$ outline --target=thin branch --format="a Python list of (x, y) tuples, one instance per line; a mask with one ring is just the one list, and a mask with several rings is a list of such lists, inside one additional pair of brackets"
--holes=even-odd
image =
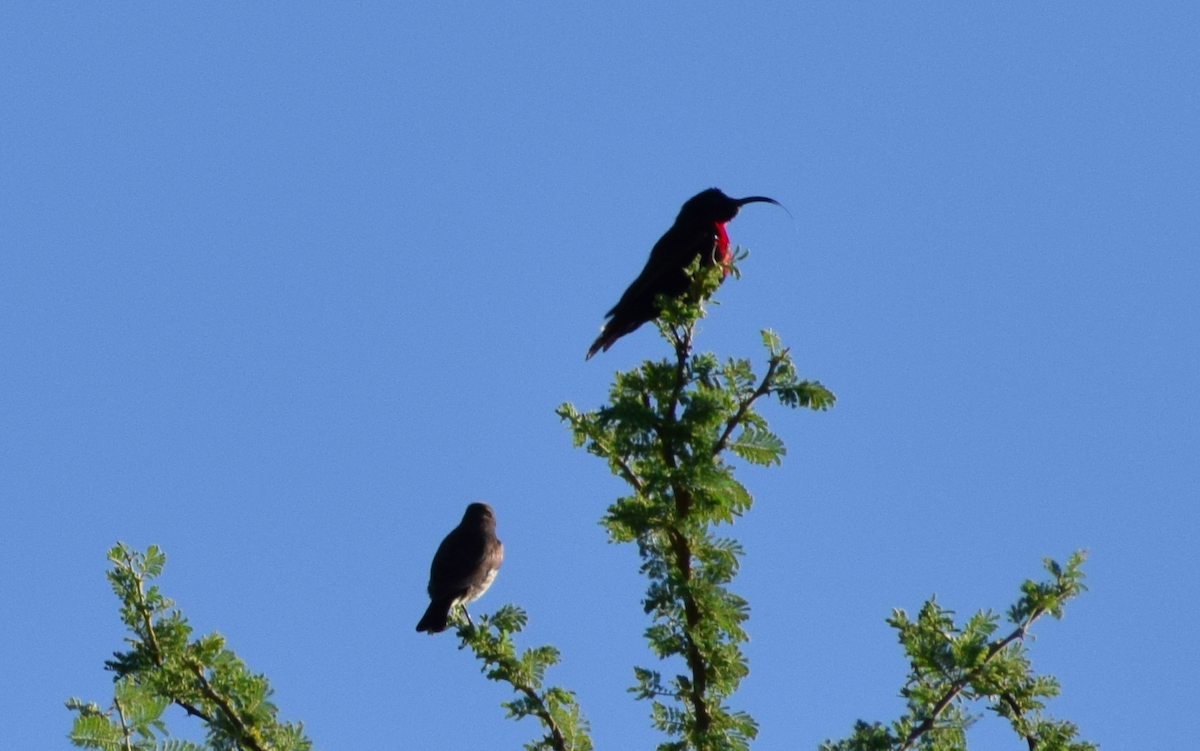
[[(686, 648), (686, 661), (691, 673), (691, 702), (696, 719), (696, 731), (703, 734), (709, 730), (711, 721), (705, 696), (707, 689), (707, 675), (704, 657), (692, 634), (702, 619), (696, 602), (689, 589), (692, 567), (692, 554), (685, 535), (673, 523), (667, 527), (667, 534), (675, 559), (675, 563), (685, 585), (681, 593), (685, 614), (685, 626), (682, 630)], [(694, 324), (689, 324), (679, 333), (672, 329), (677, 359), (675, 384), (664, 415), (669, 425), (676, 423), (676, 409), (681, 395), (687, 384), (687, 370)], [(678, 467), (673, 438), (662, 426), (655, 426), (661, 446), (664, 464), (673, 472)], [(675, 500), (677, 523), (681, 523), (689, 517), (692, 505), (690, 492), (672, 481), (672, 493)]]
[(781, 355), (770, 359), (768, 369), (756, 390), (746, 399), (740, 403), (738, 411), (727, 421), (726, 426), (719, 440), (714, 446), (712, 453), (714, 457), (718, 456), (727, 446), (728, 439), (757, 399), (770, 393), (772, 380), (782, 360)]
[[(910, 750), (921, 736), (933, 729), (937, 719), (971, 682), (973, 675), (967, 675), (952, 683), (946, 694), (935, 704), (931, 713), (916, 727), (909, 734), (900, 748), (900, 751)], [(1013, 642), (1024, 638), (1027, 628), (1035, 621), (1043, 615), (1045, 611), (1040, 609), (1030, 613), (1025, 622), (1004, 639), (993, 643), (989, 648), (988, 653), (981, 662), (979, 668), (986, 664)]]
[(626, 461), (621, 457), (617, 456), (609, 451), (608, 456), (617, 464), (621, 471), (624, 479), (632, 486), (639, 495), (643, 495), (643, 483), (636, 475)]
[(208, 723), (213, 723), (215, 718), (193, 705), (178, 699), (174, 699), (173, 703), (181, 708), (190, 716), (197, 717)]
[[(691, 673), (691, 701), (696, 718), (696, 732), (704, 733), (708, 731), (711, 721), (705, 696), (707, 689), (707, 676), (705, 660), (693, 636), (693, 632), (700, 624), (702, 619), (696, 602), (690, 591), (692, 568), (692, 553), (686, 537), (674, 524), (669, 524), (666, 531), (675, 557), (675, 563), (684, 585), (680, 594), (684, 604), (685, 624), (682, 630), (686, 648), (686, 660)], [(678, 523), (684, 521), (690, 513), (692, 502), (690, 492), (672, 482), (672, 492), (675, 498)], [(670, 468), (675, 469), (677, 465), (670, 441), (660, 435), (663, 447), (664, 461)]]
[[(137, 571), (134, 565), (132, 555), (126, 555), (126, 562), (129, 569), (134, 575), (137, 608), (142, 617), (145, 634), (154, 664), (161, 669), (163, 665), (163, 659), (152, 619), (152, 615), (144, 594), (144, 579)], [(173, 703), (181, 707), (190, 716), (195, 716), (211, 724), (214, 718), (198, 707), (178, 699), (172, 699)]]
[[(554, 718), (543, 696), (539, 694), (535, 687), (516, 678), (522, 673), (520, 661), (514, 655), (506, 654), (501, 647), (498, 651), (494, 651), (488, 639), (480, 636), (491, 632), (471, 625), (469, 632), (464, 633), (465, 627), (460, 625), (458, 634), (464, 641), (463, 646), (470, 646), (478, 658), (482, 660), (486, 666), (495, 665), (496, 669), (489, 673), (487, 677), (498, 681), (503, 680), (509, 683), (515, 691), (525, 695), (534, 705), (533, 712), (514, 711), (509, 707), (518, 718), (529, 715), (537, 716), (549, 730), (553, 748), (557, 751), (568, 751), (566, 739)], [(473, 641), (477, 635), (481, 637), (480, 641)]]
[(694, 322), (684, 327), (681, 334), (677, 333), (675, 329), (671, 329), (677, 358), (676, 371), (676, 379), (670, 400), (664, 414), (673, 422), (675, 418), (675, 411), (686, 383), (686, 368), (691, 349), (691, 342), (694, 331)]
[(151, 610), (146, 601), (144, 590), (144, 580), (134, 564), (134, 553), (127, 553), (125, 557), (127, 567), (132, 574), (136, 585), (137, 608), (142, 617), (143, 624), (149, 644), (155, 665), (161, 667), (163, 663), (160, 646), (153, 626)]
[(198, 663), (192, 663), (191, 667), (199, 682), (202, 693), (211, 701), (218, 706), (234, 726), (237, 732), (239, 746), (244, 741), (247, 746), (254, 751), (267, 751), (264, 747), (255, 739), (238, 714), (229, 704), (227, 700), (216, 691), (211, 685), (204, 674), (203, 666)]
[[(698, 733), (706, 733), (709, 729), (711, 721), (705, 696), (707, 689), (707, 675), (704, 657), (692, 635), (693, 630), (700, 625), (702, 619), (697, 604), (686, 585), (681, 595), (684, 603), (686, 628), (682, 629), (687, 648), (686, 660), (691, 672), (691, 699), (696, 717), (696, 728)], [(691, 578), (691, 552), (685, 536), (672, 526), (667, 531), (684, 584), (689, 586)]]
[(567, 751), (566, 741), (544, 701), (533, 688), (524, 685), (518, 686), (514, 684), (515, 688), (523, 693), (536, 703), (538, 708), (535, 713), (547, 726), (550, 730), (554, 748), (558, 751)]
[[(1001, 701), (1006, 704), (1018, 719), (1023, 719), (1024, 714), (1015, 698), (1011, 693), (1006, 692), (1001, 695)], [(1026, 741), (1030, 751), (1036, 751), (1038, 741), (1035, 734), (1022, 734)]]
[(132, 732), (128, 725), (119, 699), (114, 696), (114, 704), (121, 724), (124, 748), (128, 751), (133, 751), (130, 742)]

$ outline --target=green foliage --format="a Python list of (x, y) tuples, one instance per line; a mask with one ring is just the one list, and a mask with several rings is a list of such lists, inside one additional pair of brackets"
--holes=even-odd
[(524, 746), (529, 751), (589, 751), (593, 748), (586, 722), (572, 692), (556, 686), (543, 688), (545, 669), (559, 662), (559, 651), (550, 645), (527, 649), (518, 656), (511, 635), (522, 631), (527, 621), (526, 612), (512, 605), (505, 605), (492, 616), (481, 615), (476, 627), (462, 620), (457, 620), (457, 634), (462, 642), (459, 649), (470, 648), (483, 663), (482, 670), (489, 679), (510, 684), (518, 695), (516, 699), (501, 704), (512, 718), (536, 717), (547, 731), (542, 738)]
[(968, 712), (968, 705), (986, 703), (986, 709), (1008, 720), (1015, 732), (1026, 741), (1030, 751), (1094, 751), (1094, 745), (1077, 739), (1078, 729), (1073, 723), (1043, 717), (1045, 700), (1058, 694), (1059, 686), (1054, 677), (1034, 675), (1024, 644), (1030, 626), (1044, 615), (1061, 619), (1064, 604), (1085, 590), (1081, 567), (1086, 555), (1080, 551), (1071, 556), (1065, 567), (1047, 559), (1045, 566), (1052, 579), (1042, 582), (1027, 581), (1021, 586), (1022, 596), (1008, 611), (1007, 620), (1016, 628), (999, 638), (999, 617), (990, 611), (979, 611), (960, 626), (954, 624), (953, 613), (939, 606), (933, 598), (925, 603), (914, 621), (902, 610), (896, 610), (887, 622), (898, 631), (899, 640), (910, 662), (911, 671), (901, 692), (909, 707), (905, 715), (889, 725), (858, 722), (849, 739), (821, 744), (820, 751), (902, 751), (918, 747), (932, 751), (965, 750), (965, 730), (976, 717)]
[[(653, 620), (646, 633), (650, 648), (660, 659), (679, 658), (687, 669), (672, 676), (651, 668), (635, 667), (635, 696), (650, 701), (652, 722), (670, 738), (659, 751), (746, 749), (758, 730), (752, 718), (724, 704), (749, 670), (741, 648), (749, 604), (726, 587), (736, 575), (742, 550), (736, 541), (716, 536), (713, 529), (747, 512), (753, 500), (723, 456), (727, 450), (746, 462), (766, 466), (780, 463), (786, 448), (755, 408), (759, 398), (775, 397), (783, 406), (825, 410), (834, 404), (834, 395), (815, 381), (800, 380), (788, 351), (772, 331), (763, 331), (767, 370), (757, 378), (749, 359), (720, 360), (713, 354), (692, 352), (692, 339), (708, 298), (721, 282), (722, 271), (693, 266), (691, 293), (678, 300), (660, 298), (659, 331), (674, 349), (674, 358), (646, 362), (632, 371), (617, 374), (606, 405), (586, 413), (564, 403), (557, 412), (572, 430), (575, 445), (599, 457), (634, 490), (611, 506), (603, 520), (613, 543), (636, 543), (649, 585), (642, 605)], [(850, 740), (822, 744), (822, 751), (893, 751), (918, 747), (932, 751), (965, 748), (965, 730), (974, 719), (963, 705), (980, 701), (1005, 718), (1034, 751), (1085, 751), (1093, 746), (1076, 740), (1075, 725), (1042, 718), (1043, 700), (1058, 693), (1054, 678), (1034, 675), (1022, 643), (1030, 625), (1044, 614), (1061, 617), (1063, 603), (1083, 591), (1080, 553), (1062, 567), (1048, 561), (1051, 582), (1023, 584), (1021, 598), (1008, 614), (1016, 630), (997, 639), (998, 617), (983, 611), (956, 627), (951, 614), (930, 599), (913, 622), (899, 609), (891, 619), (913, 668), (901, 693), (909, 702), (909, 713), (889, 726), (859, 722)]]
[[(225, 647), (224, 639), (216, 632), (190, 641), (192, 629), (180, 611), (151, 582), (161, 574), (167, 558), (155, 545), (142, 554), (119, 544), (107, 553), (114, 567), (106, 574), (121, 603), (121, 617), (130, 632), (128, 651), (115, 653), (105, 667), (115, 673), (114, 700), (109, 710), (101, 711), (97, 704), (70, 699), (66, 707), (77, 712), (70, 738), (77, 747), (114, 751), (123, 750), (194, 751), (202, 748), (214, 751), (305, 751), (311, 747), (301, 724), (279, 723), (275, 706), (268, 699), (271, 693), (266, 677), (249, 672), (244, 663)], [(160, 715), (172, 702), (202, 721), (206, 730), (206, 746), (201, 746), (169, 738)]]
[[(658, 328), (674, 355), (616, 375), (606, 406), (585, 413), (565, 403), (557, 411), (570, 428), (576, 445), (601, 458), (633, 491), (610, 506), (602, 521), (612, 542), (636, 544), (649, 583), (642, 604), (652, 623), (644, 632), (652, 652), (672, 670), (635, 667), (634, 696), (650, 702), (652, 724), (668, 736), (658, 751), (746, 751), (758, 732), (754, 719), (726, 703), (750, 670), (741, 648), (750, 604), (729, 589), (744, 551), (739, 543), (714, 531), (750, 510), (753, 497), (734, 477), (728, 454), (764, 467), (781, 463), (787, 449), (755, 407), (765, 397), (788, 407), (827, 410), (835, 396), (818, 382), (800, 379), (788, 351), (773, 332), (764, 330), (765, 370), (760, 378), (749, 359), (719, 360), (714, 354), (692, 352), (692, 341), (705, 304), (724, 278), (722, 268), (700, 269), (698, 260), (690, 269), (692, 288), (682, 299), (659, 298)], [(192, 640), (189, 623), (152, 582), (162, 571), (166, 556), (155, 546), (140, 554), (119, 544), (108, 553), (114, 567), (107, 575), (120, 601), (130, 649), (105, 664), (115, 675), (114, 699), (108, 710), (72, 698), (66, 705), (76, 713), (70, 738), (77, 747), (115, 751), (304, 751), (312, 747), (300, 724), (279, 723), (265, 676), (252, 674), (215, 633)], [(978, 705), (1006, 719), (1032, 751), (1095, 751), (1071, 723), (1042, 716), (1046, 700), (1059, 692), (1055, 678), (1034, 674), (1024, 644), (1030, 626), (1045, 614), (1060, 619), (1066, 602), (1084, 591), (1081, 552), (1063, 566), (1047, 560), (1048, 582), (1026, 581), (1006, 618), (1015, 628), (1001, 637), (999, 616), (983, 610), (960, 624), (931, 598), (913, 620), (901, 609), (889, 617), (912, 668), (901, 691), (908, 711), (891, 724), (857, 722), (849, 739), (820, 744), (819, 751), (959, 751), (966, 748), (966, 730), (977, 717), (969, 711)], [(571, 691), (543, 685), (546, 670), (560, 659), (552, 645), (517, 651), (512, 637), (528, 623), (523, 610), (508, 604), (475, 625), (455, 614), (460, 649), (470, 649), (481, 661), (486, 678), (511, 685), (516, 697), (502, 704), (511, 718), (536, 717), (546, 732), (524, 747), (530, 751), (591, 751), (589, 728)], [(172, 702), (202, 721), (207, 733), (205, 746), (169, 738), (161, 715)]]
[(745, 461), (766, 466), (780, 463), (786, 448), (754, 407), (760, 398), (773, 396), (786, 406), (824, 410), (833, 405), (834, 395), (817, 382), (799, 379), (789, 353), (772, 331), (762, 332), (767, 355), (765, 374), (759, 379), (748, 359), (720, 361), (711, 353), (692, 353), (692, 340), (706, 300), (722, 281), (722, 268), (692, 269), (692, 292), (680, 299), (658, 298), (662, 313), (655, 325), (674, 350), (674, 358), (645, 363), (631, 371), (617, 374), (606, 406), (583, 414), (567, 403), (557, 413), (572, 429), (575, 444), (604, 459), (612, 471), (630, 485), (634, 494), (618, 499), (603, 519), (612, 541), (636, 543), (649, 584), (643, 604), (653, 620), (645, 634), (651, 649), (660, 659), (679, 658), (687, 669), (667, 678), (657, 669), (635, 668), (636, 686), (631, 690), (638, 698), (650, 701), (652, 723), (672, 739), (658, 747), (663, 751), (690, 749), (747, 749), (758, 727), (747, 713), (730, 709), (725, 702), (749, 670), (740, 646), (747, 638), (742, 626), (749, 613), (748, 603), (727, 588), (737, 572), (742, 549), (736, 541), (713, 534), (717, 525), (731, 523), (750, 508), (753, 497), (736, 479), (724, 456), (727, 450)]
[(142, 750), (172, 748), (189, 751), (197, 746), (186, 742), (165, 739), (167, 732), (160, 716), (170, 703), (128, 678), (116, 680), (113, 703), (108, 711), (102, 711), (95, 703), (85, 703), (78, 699), (68, 699), (67, 707), (77, 712), (70, 737), (77, 746), (104, 750), (133, 749)]

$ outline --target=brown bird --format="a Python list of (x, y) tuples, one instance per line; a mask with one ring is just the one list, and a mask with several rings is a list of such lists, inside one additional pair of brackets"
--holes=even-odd
[(503, 545), (495, 534), (495, 519), (493, 509), (485, 503), (473, 503), (468, 506), (460, 524), (446, 536), (440, 545), (432, 561), (428, 590), (431, 603), (415, 629), (419, 632), (438, 633), (446, 630), (450, 612), (455, 605), (462, 605), (469, 623), (473, 624), (465, 606), (480, 597), (491, 585), (503, 560)]

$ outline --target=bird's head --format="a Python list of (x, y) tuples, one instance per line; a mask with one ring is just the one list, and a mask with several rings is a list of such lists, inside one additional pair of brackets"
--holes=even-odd
[(753, 196), (739, 199), (731, 198), (715, 187), (701, 192), (687, 201), (683, 206), (680, 213), (679, 220), (693, 220), (723, 224), (731, 220), (736, 216), (743, 205), (755, 202), (766, 202), (781, 206), (777, 200), (760, 196)]
[(467, 508), (463, 520), (465, 522), (469, 520), (478, 521), (486, 519), (494, 519), (494, 513), (492, 508), (486, 503), (471, 503)]

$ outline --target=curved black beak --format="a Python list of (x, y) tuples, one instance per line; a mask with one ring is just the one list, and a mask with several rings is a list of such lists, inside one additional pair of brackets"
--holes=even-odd
[(783, 208), (782, 204), (775, 200), (767, 197), (757, 196), (750, 197), (739, 199), (735, 199), (735, 204), (739, 207), (749, 203), (758, 202), (766, 202), (774, 204)]
[(735, 205), (740, 209), (743, 205), (754, 202), (764, 202), (773, 204), (784, 210), (790, 218), (794, 219), (789, 210), (781, 203), (771, 198), (760, 196), (754, 196), (740, 199), (735, 199)]

